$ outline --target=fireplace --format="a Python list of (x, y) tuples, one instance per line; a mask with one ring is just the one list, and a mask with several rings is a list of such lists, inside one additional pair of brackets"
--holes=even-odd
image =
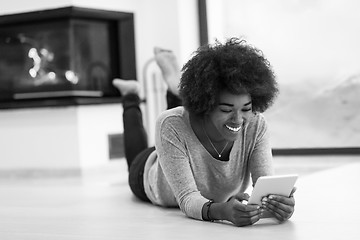
[(136, 79), (134, 29), (133, 13), (129, 13), (73, 7), (55, 9), (0, 16), (0, 108), (15, 108), (111, 103), (120, 101), (119, 93), (111, 84), (112, 79), (116, 77), (127, 79)]

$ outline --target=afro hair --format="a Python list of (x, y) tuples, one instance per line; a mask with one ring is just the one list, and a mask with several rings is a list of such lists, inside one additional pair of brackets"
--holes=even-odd
[(271, 106), (278, 92), (278, 88), (272, 68), (268, 60), (264, 57), (262, 52), (239, 38), (230, 38), (223, 45), (218, 41), (212, 45), (208, 44), (201, 47), (195, 52), (193, 56), (182, 68), (182, 75), (180, 83), (180, 96), (182, 99), (184, 107), (191, 112), (198, 115), (203, 115), (212, 111), (218, 103), (218, 98), (220, 91), (226, 90), (233, 94), (250, 94), (252, 101), (252, 108), (254, 112), (263, 112)]

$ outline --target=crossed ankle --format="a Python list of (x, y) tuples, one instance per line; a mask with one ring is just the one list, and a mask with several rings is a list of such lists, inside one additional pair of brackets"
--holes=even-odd
[(180, 70), (176, 57), (172, 51), (166, 50), (159, 48), (154, 48), (155, 59), (162, 73), (164, 79), (167, 84), (169, 89), (173, 94), (178, 95), (179, 95), (180, 72)]

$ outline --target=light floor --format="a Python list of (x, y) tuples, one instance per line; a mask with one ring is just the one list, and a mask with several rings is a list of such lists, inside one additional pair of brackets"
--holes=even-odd
[(251, 227), (239, 228), (225, 222), (215, 223), (204, 222), (190, 219), (186, 217), (177, 209), (167, 209), (140, 202), (132, 196), (127, 185), (127, 172), (124, 161), (118, 161), (111, 170), (88, 171), (80, 178), (49, 178), (27, 179), (0, 179), (0, 240), (86, 240), (99, 239), (103, 240), (122, 239), (208, 239), (328, 239), (359, 239), (360, 235), (360, 166), (360, 156), (326, 156), (322, 157), (275, 157), (276, 174), (297, 173), (301, 176), (297, 183), (298, 190), (295, 195), (296, 199), (296, 210), (291, 220), (283, 224), (279, 224), (271, 219), (262, 220)]

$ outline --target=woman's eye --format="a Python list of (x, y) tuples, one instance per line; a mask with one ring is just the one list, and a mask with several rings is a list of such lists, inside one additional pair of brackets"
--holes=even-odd
[(220, 109), (221, 112), (228, 113), (232, 112), (232, 110), (226, 109)]
[(242, 111), (244, 112), (248, 112), (252, 110), (252, 108), (248, 108), (250, 109), (243, 109)]

